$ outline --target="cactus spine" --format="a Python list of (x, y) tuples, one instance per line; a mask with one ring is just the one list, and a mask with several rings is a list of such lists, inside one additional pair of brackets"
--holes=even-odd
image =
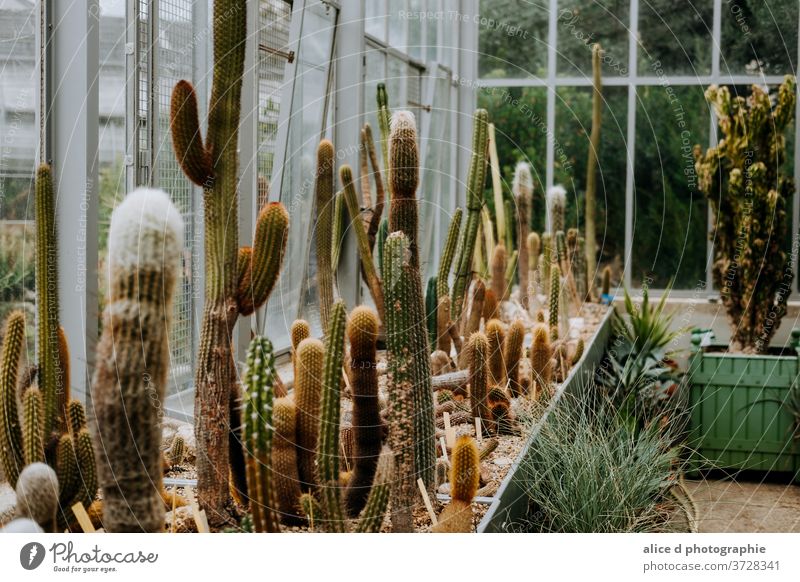
[(399, 300), (409, 312), (411, 328), (410, 346), (415, 356), (412, 367), (414, 382), (414, 418), (415, 470), (429, 489), (433, 491), (436, 454), (434, 409), (429, 356), (431, 350), (426, 331), (425, 310), (422, 288), (417, 241), (418, 233), (418, 202), (416, 198), (419, 176), (419, 167), (416, 126), (413, 114), (406, 111), (398, 111), (392, 116), (390, 140), (390, 177), (392, 196), (389, 219), (389, 225), (392, 232), (404, 232), (409, 245), (408, 262), (408, 275), (411, 286), (408, 294)]
[(331, 532), (345, 532), (345, 515), (339, 483), (340, 403), (340, 390), (344, 357), (344, 342), (346, 319), (346, 310), (343, 301), (337, 301), (333, 307), (325, 341), (325, 353), (323, 367), (319, 439), (317, 451), (317, 471), (322, 509), (325, 515), (325, 527)]
[(376, 349), (378, 329), (378, 321), (374, 312), (368, 307), (360, 306), (353, 310), (346, 330), (350, 344), (350, 378), (353, 394), (353, 426), (355, 441), (355, 451), (351, 477), (346, 492), (346, 504), (349, 516), (354, 517), (365, 507), (376, 470), (381, 449), (382, 427), (378, 402), (378, 379), (376, 363)]
[(257, 335), (249, 345), (247, 354), (246, 367), (242, 380), (244, 391), (244, 414), (243, 447), (245, 455), (247, 486), (255, 532), (280, 532), (280, 525), (276, 509), (277, 505), (273, 479), (272, 450), (274, 437), (273, 420), (274, 386), (276, 376), (272, 343), (267, 339)]
[(503, 358), (505, 363), (507, 376), (509, 383), (509, 389), (512, 397), (518, 397), (522, 395), (522, 386), (519, 377), (519, 363), (522, 357), (525, 328), (521, 320), (515, 320), (510, 327), (508, 333), (505, 337), (505, 342), (503, 348)]
[(294, 402), (288, 397), (275, 399), (273, 409), (273, 418), (274, 432), (271, 456), (274, 480), (274, 485), (277, 498), (277, 506), (284, 521), (288, 521), (299, 516), (299, 501), (301, 493), (297, 464), (296, 439), (296, 408)]
[(458, 320), (461, 315), (465, 293), (472, 271), (472, 263), (478, 229), (481, 219), (480, 215), (483, 204), (483, 193), (486, 176), (486, 161), (488, 138), (488, 112), (484, 109), (477, 109), (474, 116), (472, 147), (472, 155), (467, 183), (467, 219), (461, 247), (461, 252), (456, 265), (456, 276), (453, 286), (451, 297), (451, 308), (454, 320)]
[(597, 259), (596, 219), (596, 170), (598, 163), (598, 155), (600, 144), (603, 99), (602, 92), (601, 64), (602, 50), (599, 44), (595, 43), (592, 48), (593, 91), (592, 104), (592, 125), (586, 171), (585, 220), (585, 228), (587, 275), (588, 286), (593, 295), (595, 288), (595, 274)]
[(473, 418), (481, 418), (482, 426), (486, 428), (491, 427), (491, 416), (487, 403), (489, 366), (488, 358), (489, 354), (489, 343), (486, 335), (480, 332), (475, 332), (470, 336), (467, 350), (468, 354), (470, 389), (470, 399)]
[(471, 503), (478, 489), (480, 477), (480, 464), (478, 448), (473, 438), (468, 436), (461, 436), (457, 441), (452, 454), (451, 475), (450, 479), (451, 491), (451, 501), (439, 516), (439, 523), (432, 530), (437, 533), (466, 533), (472, 531), (472, 512)]
[[(230, 227), (238, 222), (238, 137), (241, 109), (241, 97), (247, 33), (245, 0), (216, 0), (213, 4), (213, 75), (208, 113), (208, 130), (204, 139), (199, 125), (197, 99), (192, 85), (184, 80), (178, 82), (172, 93), (170, 119), (176, 157), (187, 177), (203, 189), (205, 233), (205, 299), (195, 377), (195, 430), (197, 445), (198, 501), (213, 523), (225, 522), (229, 515), (226, 509), (229, 498), (229, 441), (230, 407), (218, 403), (229, 403), (237, 375), (232, 349), (232, 331), (239, 316), (257, 308), (265, 303), (279, 273), (285, 249), (288, 229), (288, 215), (280, 204), (267, 204), (274, 208), (267, 214), (260, 213), (251, 258), (241, 264), (242, 272), (237, 273), (236, 267), (239, 255), (238, 229)], [(242, 286), (248, 279), (253, 281), (252, 290)], [(267, 229), (263, 237), (258, 234), (261, 225)]]
[(294, 393), (296, 406), (296, 424), (298, 451), (298, 471), (302, 489), (307, 492), (315, 489), (317, 483), (315, 467), (315, 455), (318, 443), (319, 427), (319, 418), (324, 349), (322, 342), (314, 338), (307, 338), (300, 343), (297, 350), (297, 373), (295, 377)]
[(412, 514), (415, 497), (415, 461), (414, 422), (415, 410), (414, 391), (416, 379), (414, 365), (415, 360), (422, 359), (414, 352), (410, 335), (414, 333), (407, 302), (413, 288), (409, 263), (409, 244), (405, 234), (396, 231), (387, 238), (383, 261), (383, 271), (387, 294), (386, 329), (388, 364), (388, 403), (389, 445), (394, 455), (396, 474), (391, 486), (392, 526), (394, 532), (411, 532), (413, 527)]
[(2, 424), (0, 432), (0, 458), (4, 473), (11, 486), (15, 487), (21, 470), (25, 464), (22, 428), (20, 424), (17, 403), (17, 383), (19, 363), (25, 340), (25, 319), (22, 311), (14, 311), (7, 318), (5, 328), (4, 340), (0, 357), (0, 420)]
[[(529, 261), (529, 240), (529, 223), (530, 209), (532, 202), (533, 182), (529, 163), (519, 162), (515, 169), (515, 174), (512, 186), (512, 191), (515, 197), (517, 211), (518, 267), (518, 274), (520, 294), (520, 301), (524, 308), (528, 308), (528, 299), (530, 280), (530, 270), (535, 271), (535, 265), (532, 270)], [(538, 250), (534, 255), (538, 257)]]
[(333, 202), (334, 190), (334, 177), (335, 165), (333, 144), (328, 140), (321, 140), (317, 150), (317, 163), (315, 187), (316, 221), (317, 284), (320, 313), (323, 329), (327, 329), (328, 320), (333, 302), (333, 275), (336, 264), (332, 264), (333, 258), (331, 245), (337, 245), (339, 241), (333, 239), (334, 206)]
[[(104, 326), (98, 349), (92, 392), (95, 411), (94, 437), (100, 453), (98, 471), (104, 502), (104, 526), (111, 532), (162, 532), (164, 524), (164, 505), (160, 496), (162, 471), (160, 404), (163, 400), (169, 363), (169, 330), (171, 326), (173, 293), (180, 270), (179, 263), (183, 247), (183, 221), (164, 191), (140, 189), (128, 195), (112, 214), (109, 238), (109, 301), (104, 314)], [(149, 330), (144, 338), (129, 331), (143, 329)]]

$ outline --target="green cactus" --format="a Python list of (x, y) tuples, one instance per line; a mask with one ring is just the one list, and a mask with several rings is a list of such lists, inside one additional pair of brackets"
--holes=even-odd
[(578, 297), (581, 302), (586, 301), (589, 296), (586, 261), (585, 246), (585, 241), (579, 234), (578, 229), (572, 228), (567, 232), (567, 243), (570, 266)]
[(566, 265), (567, 257), (566, 238), (563, 230), (559, 230), (556, 234), (555, 238), (556, 244), (555, 255), (557, 258), (557, 263), (566, 276)]
[(383, 260), (383, 256), (386, 240), (389, 234), (389, 227), (388, 218), (384, 218), (380, 221), (376, 244), (378, 251), (378, 261), (382, 279), (384, 275), (382, 270)]
[(585, 252), (587, 267), (587, 281), (589, 290), (594, 294), (595, 284), (595, 273), (597, 261), (596, 214), (596, 171), (599, 153), (603, 103), (601, 69), (602, 48), (596, 42), (592, 47), (593, 90), (592, 105), (592, 124), (589, 147), (587, 152), (585, 210), (585, 233), (586, 247)]
[(336, 193), (334, 199), (332, 221), (332, 244), (331, 253), (332, 257), (331, 262), (332, 272), (335, 277), (340, 261), (341, 247), (343, 243), (343, 224), (342, 217), (344, 206), (344, 195), (341, 191)]
[(426, 290), (425, 299), (426, 325), (429, 337), (429, 342), (431, 346), (435, 346), (437, 341), (437, 308), (438, 304), (437, 293), (437, 288), (438, 284), (436, 274), (428, 279)]
[(378, 320), (374, 312), (368, 307), (360, 306), (353, 310), (347, 325), (347, 333), (350, 344), (350, 382), (353, 394), (353, 400), (354, 461), (352, 465), (352, 475), (348, 483), (345, 499), (348, 514), (353, 518), (365, 507), (375, 475), (381, 449), (382, 427), (378, 399), (378, 381), (376, 353), (378, 330)]
[(415, 486), (415, 435), (414, 426), (415, 406), (414, 393), (416, 377), (414, 362), (421, 359), (413, 352), (413, 325), (407, 304), (413, 288), (409, 263), (409, 243), (403, 232), (394, 232), (387, 238), (383, 261), (383, 270), (387, 293), (386, 332), (388, 367), (388, 407), (389, 445), (394, 454), (396, 474), (391, 486), (392, 528), (394, 532), (411, 532), (413, 528), (412, 511), (416, 497)]
[(330, 264), (333, 259), (332, 246), (336, 244), (333, 237), (334, 205), (333, 206), (335, 166), (333, 143), (325, 139), (320, 142), (317, 151), (317, 162), (315, 186), (316, 231), (317, 275), (318, 298), (322, 325), (326, 330), (333, 301), (333, 275), (336, 264)]
[(542, 253), (540, 257), (541, 282), (544, 288), (544, 294), (549, 296), (550, 290), (551, 271), (553, 264), (553, 238), (549, 232), (543, 234), (541, 238), (542, 246)]
[(279, 532), (280, 528), (272, 466), (272, 450), (274, 434), (273, 419), (274, 388), (276, 375), (272, 343), (264, 337), (256, 336), (251, 342), (247, 350), (246, 367), (242, 380), (244, 391), (244, 416), (243, 446), (246, 462), (247, 486), (250, 498), (250, 506), (255, 532)]
[(786, 311), (793, 260), (791, 249), (787, 247), (792, 204), (795, 189), (792, 177), (784, 171), (787, 147), (785, 133), (794, 119), (796, 100), (796, 79), (787, 75), (775, 96), (771, 97), (759, 85), (753, 85), (751, 94), (746, 100), (742, 97), (732, 98), (727, 87), (710, 86), (705, 97), (714, 108), (722, 134), (718, 145), (704, 153), (695, 145), (695, 163), (699, 189), (705, 194), (715, 219), (710, 237), (714, 242), (713, 278), (731, 323), (731, 349), (751, 353), (765, 353)]
[(389, 145), (390, 125), (391, 115), (388, 103), (388, 96), (385, 83), (378, 83), (377, 88), (377, 113), (379, 125), (384, 172), (389, 186), (388, 191), (388, 199), (390, 202), (393, 195), (390, 172), (389, 151)]
[(4, 340), (0, 357), (0, 419), (2, 426), (0, 432), (0, 460), (5, 475), (11, 486), (15, 488), (20, 472), (25, 465), (24, 442), (17, 405), (17, 385), (20, 360), (25, 341), (25, 318), (22, 311), (14, 311), (8, 316), (5, 326)]
[(323, 367), (319, 440), (317, 450), (317, 471), (322, 509), (325, 516), (325, 528), (331, 532), (344, 532), (346, 515), (339, 484), (340, 465), (339, 460), (340, 428), (340, 390), (344, 357), (344, 341), (346, 321), (346, 309), (343, 301), (338, 301), (334, 304), (325, 340), (325, 353)]
[[(164, 191), (140, 189), (129, 194), (112, 214), (109, 236), (109, 295), (104, 317), (103, 331), (98, 346), (92, 393), (95, 415), (94, 436), (99, 454), (98, 476), (103, 492), (103, 525), (110, 532), (161, 532), (164, 526), (164, 504), (160, 495), (162, 487), (161, 416), (170, 361), (168, 340), (171, 326), (173, 293), (180, 274), (180, 262), (183, 250), (183, 221)], [(147, 335), (131, 334), (129, 330), (142, 328), (142, 322), (146, 322)]]
[(470, 336), (467, 348), (470, 385), (470, 401), (473, 418), (480, 418), (483, 428), (488, 429), (491, 425), (491, 417), (487, 400), (489, 377), (489, 342), (486, 336), (481, 332), (475, 332)]
[(72, 439), (69, 434), (63, 433), (60, 438), (57, 446), (56, 461), (56, 473), (60, 487), (59, 494), (60, 499), (72, 498), (77, 490), (79, 479), (78, 474), (77, 461)]
[(506, 198), (503, 203), (504, 209), (505, 231), (504, 229), (505, 238), (503, 242), (507, 249), (515, 249), (515, 216), (513, 211), (512, 202), (510, 199)]
[(465, 293), (472, 273), (472, 263), (478, 229), (481, 219), (480, 215), (483, 204), (483, 193), (487, 169), (488, 121), (488, 112), (484, 109), (477, 109), (474, 115), (472, 146), (472, 154), (467, 182), (467, 219), (463, 237), (464, 239), (456, 266), (456, 275), (451, 295), (451, 307), (454, 320), (458, 320), (461, 315)]
[(525, 332), (525, 328), (522, 320), (515, 320), (511, 325), (505, 339), (503, 350), (503, 359), (505, 364), (508, 381), (509, 391), (513, 397), (518, 397), (522, 395), (522, 385), (519, 378), (519, 363), (522, 357)]
[(356, 533), (376, 533), (380, 531), (389, 502), (394, 468), (394, 458), (390, 449), (383, 447), (378, 460), (374, 481), (365, 505), (354, 531)]
[(297, 352), (297, 374), (295, 378), (294, 392), (296, 407), (296, 423), (298, 451), (298, 471), (302, 489), (306, 492), (316, 491), (317, 480), (315, 466), (319, 432), (319, 417), (323, 367), (323, 363), (325, 351), (321, 341), (314, 338), (309, 338), (304, 340), (299, 344)]
[(37, 462), (45, 462), (45, 457), (43, 427), (44, 406), (42, 392), (35, 386), (30, 386), (22, 396), (23, 413), (24, 417), (23, 430), (24, 455), (25, 465)]
[[(376, 237), (383, 214), (385, 203), (385, 193), (381, 171), (378, 161), (371, 126), (366, 122), (361, 131), (361, 138), (362, 168), (361, 172), (363, 204), (365, 208), (364, 223), (368, 236), (370, 251), (374, 252)], [(368, 157), (371, 166), (376, 188), (376, 194), (374, 206), (369, 195), (369, 173), (366, 163)]]
[(170, 467), (176, 467), (182, 464), (185, 457), (185, 452), (186, 448), (184, 439), (180, 435), (176, 435), (168, 452), (167, 456)]
[(551, 330), (551, 334), (557, 333), (559, 321), (559, 305), (561, 293), (561, 270), (557, 265), (553, 265), (551, 271), (549, 302), (549, 308), (548, 323)]
[[(213, 524), (229, 521), (229, 442), (230, 406), (220, 407), (219, 403), (229, 403), (237, 375), (232, 349), (234, 344), (232, 334), (237, 318), (265, 304), (279, 274), (285, 250), (288, 230), (288, 214), (279, 203), (268, 204), (269, 213), (260, 212), (251, 257), (239, 252), (238, 229), (230, 227), (238, 222), (239, 159), (238, 154), (242, 85), (247, 35), (246, 18), (246, 0), (215, 0), (213, 4), (213, 66), (206, 136), (201, 135), (196, 93), (188, 81), (180, 80), (173, 90), (170, 109), (171, 132), (177, 160), (188, 178), (203, 189), (205, 297), (195, 375), (195, 420), (197, 439), (198, 500)], [(244, 259), (238, 272), (236, 267), (240, 255)], [(252, 288), (242, 284), (252, 280)], [(259, 226), (266, 229), (261, 237)]]
[(449, 277), (459, 238), (460, 229), (463, 213), (462, 209), (458, 207), (452, 216), (445, 243), (441, 254), (437, 276), (437, 286), (436, 293), (438, 299), (449, 294)]

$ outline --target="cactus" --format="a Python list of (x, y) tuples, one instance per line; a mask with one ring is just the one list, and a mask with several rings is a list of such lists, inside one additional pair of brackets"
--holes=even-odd
[(515, 198), (517, 211), (518, 267), (518, 275), (520, 294), (520, 301), (524, 308), (528, 309), (528, 299), (529, 287), (531, 280), (529, 271), (535, 271), (535, 263), (532, 269), (529, 263), (529, 257), (538, 257), (538, 250), (534, 253), (529, 253), (530, 244), (529, 237), (529, 224), (533, 190), (533, 183), (530, 166), (528, 163), (522, 161), (517, 164), (512, 185), (512, 191)]
[(390, 497), (394, 470), (394, 458), (392, 452), (387, 448), (383, 448), (378, 459), (374, 481), (365, 505), (355, 529), (355, 533), (375, 533), (380, 531), (386, 511)]
[(344, 198), (350, 217), (352, 228), (356, 236), (357, 245), (365, 280), (382, 322), (384, 318), (384, 301), (382, 285), (377, 273), (369, 243), (368, 236), (361, 218), (351, 168), (345, 164), (340, 169), (340, 178), (343, 188)]
[(426, 325), (429, 337), (429, 342), (431, 346), (436, 346), (437, 340), (437, 276), (435, 275), (428, 279), (426, 290), (425, 299)]
[(416, 496), (415, 489), (415, 434), (414, 427), (415, 405), (414, 393), (416, 380), (415, 361), (421, 359), (413, 350), (413, 343), (409, 336), (414, 333), (407, 302), (413, 288), (408, 257), (409, 243), (404, 233), (394, 232), (387, 238), (382, 270), (387, 291), (386, 331), (388, 366), (388, 405), (389, 445), (394, 455), (396, 474), (391, 486), (392, 528), (394, 532), (411, 532), (413, 527), (412, 512)]
[[(109, 298), (104, 315), (104, 326), (98, 349), (92, 392), (95, 413), (94, 436), (99, 452), (98, 476), (103, 490), (105, 528), (111, 532), (135, 531), (160, 532), (164, 525), (164, 507), (160, 497), (162, 471), (161, 440), (161, 403), (164, 399), (169, 365), (169, 331), (171, 326), (173, 293), (180, 270), (180, 260), (183, 248), (183, 221), (164, 191), (140, 189), (128, 195), (112, 214), (109, 236)], [(130, 334), (130, 329), (148, 329), (148, 335)]]
[(288, 397), (275, 399), (273, 407), (273, 421), (274, 431), (271, 456), (273, 472), (273, 481), (277, 499), (277, 506), (283, 520), (290, 522), (299, 515), (299, 500), (301, 495), (300, 482), (298, 472), (296, 442), (296, 408), (294, 402)]
[(314, 337), (303, 340), (298, 346), (297, 353), (297, 373), (295, 377), (294, 393), (296, 406), (296, 440), (298, 447), (298, 472), (302, 489), (307, 492), (314, 491), (317, 483), (315, 467), (315, 455), (318, 443), (319, 427), (319, 418), (324, 349), (322, 342)]
[(495, 246), (491, 261), (491, 288), (498, 302), (504, 300), (506, 289), (506, 282), (505, 275), (507, 263), (506, 247), (501, 243)]
[(505, 292), (503, 300), (509, 301), (514, 279), (517, 270), (518, 260), (518, 251), (515, 249), (511, 254), (507, 261), (507, 264), (505, 272)]
[(36, 522), (46, 533), (56, 533), (56, 515), (58, 510), (59, 490), (59, 482), (53, 469), (44, 463), (38, 462), (26, 466), (19, 475), (15, 486), (16, 498), (16, 518), (28, 518)]
[(244, 406), (243, 448), (245, 453), (247, 485), (254, 528), (256, 532), (279, 532), (280, 528), (273, 474), (272, 453), (274, 437), (273, 419), (274, 385), (276, 376), (272, 343), (262, 336), (255, 336), (249, 345), (246, 358), (246, 368), (242, 377)]
[(470, 336), (467, 350), (469, 372), (471, 409), (473, 417), (480, 418), (484, 427), (490, 427), (491, 417), (487, 402), (489, 366), (489, 342), (486, 336), (480, 332), (475, 332)]
[(333, 302), (333, 275), (336, 265), (330, 263), (333, 259), (332, 248), (338, 241), (334, 241), (333, 237), (334, 203), (333, 205), (335, 161), (333, 144), (328, 139), (322, 139), (319, 144), (317, 151), (317, 163), (315, 179), (316, 237), (317, 271), (317, 286), (320, 314), (323, 329), (327, 329), (328, 320)]
[(463, 211), (459, 206), (455, 211), (451, 219), (444, 247), (440, 258), (437, 276), (437, 297), (442, 297), (449, 294), (449, 277), (458, 244)]
[(175, 467), (181, 465), (185, 457), (185, 441), (180, 435), (176, 435), (168, 452), (168, 458), (170, 467)]
[(40, 390), (35, 386), (30, 386), (22, 396), (24, 424), (23, 422), (23, 448), (25, 464), (31, 464), (35, 462), (44, 462), (45, 458), (43, 424), (43, 419), (44, 409), (43, 396)]
[(473, 438), (468, 436), (461, 436), (457, 441), (452, 454), (450, 484), (451, 500), (439, 516), (439, 522), (432, 530), (437, 533), (466, 533), (472, 531), (472, 512), (471, 503), (479, 487), (480, 475), (480, 464), (478, 448)]
[(538, 324), (534, 329), (532, 342), (530, 350), (530, 360), (532, 381), (535, 382), (540, 390), (549, 389), (552, 382), (553, 370), (552, 362), (553, 352), (550, 342), (548, 327), (542, 324)]
[(603, 102), (601, 72), (601, 63), (602, 51), (599, 44), (595, 43), (592, 48), (593, 91), (592, 104), (592, 124), (586, 170), (585, 221), (585, 228), (587, 275), (588, 288), (594, 295), (595, 285), (595, 274), (597, 259), (596, 219), (596, 170), (598, 163)]
[(389, 108), (386, 87), (384, 83), (378, 83), (377, 88), (377, 113), (381, 138), (381, 147), (384, 170), (389, 186), (388, 193), (390, 202), (394, 194), (392, 190), (392, 186), (390, 173), (389, 150), (390, 123), (391, 115)]
[(0, 458), (4, 474), (12, 487), (16, 486), (20, 472), (25, 464), (23, 437), (17, 406), (17, 383), (19, 363), (25, 341), (25, 318), (22, 311), (14, 311), (8, 316), (5, 326), (4, 340), (0, 357), (0, 421), (2, 425), (0, 432)]
[(352, 476), (348, 484), (345, 500), (348, 514), (354, 518), (365, 506), (375, 474), (381, 449), (382, 427), (378, 403), (378, 381), (376, 355), (376, 348), (378, 329), (378, 321), (374, 312), (368, 307), (360, 306), (353, 310), (346, 330), (350, 344), (350, 381), (353, 392), (353, 424), (355, 448)]
[(570, 361), (573, 366), (579, 362), (583, 355), (585, 348), (585, 346), (583, 338), (578, 338), (575, 345), (575, 349), (570, 359)]
[(539, 260), (541, 273), (541, 281), (544, 288), (544, 294), (549, 296), (550, 292), (550, 278), (553, 261), (553, 246), (554, 240), (549, 232), (543, 234), (541, 238), (542, 246), (542, 253)]
[(476, 109), (474, 116), (472, 147), (472, 154), (467, 182), (467, 219), (461, 247), (461, 251), (456, 264), (456, 276), (451, 294), (451, 307), (454, 320), (458, 320), (461, 315), (465, 293), (472, 271), (472, 264), (481, 210), (483, 206), (483, 193), (486, 176), (486, 163), (488, 139), (488, 112), (484, 109)]
[[(378, 162), (371, 126), (366, 122), (361, 131), (361, 174), (363, 205), (366, 209), (364, 215), (364, 223), (368, 236), (370, 251), (374, 252), (376, 237), (382, 217), (385, 203), (385, 194), (380, 166)], [(369, 192), (369, 172), (366, 163), (368, 159), (371, 165), (375, 181), (376, 193), (374, 207)]]
[(69, 434), (63, 433), (59, 439), (56, 451), (56, 473), (60, 487), (59, 492), (59, 499), (65, 499), (72, 498), (77, 488), (79, 480), (78, 476), (77, 463), (73, 442)]
[[(187, 177), (204, 190), (205, 300), (195, 374), (195, 431), (197, 442), (198, 501), (214, 524), (227, 521), (230, 515), (226, 509), (229, 498), (229, 444), (230, 406), (220, 407), (220, 403), (229, 403), (237, 373), (232, 351), (232, 331), (239, 315), (245, 315), (265, 303), (280, 271), (287, 240), (288, 215), (280, 203), (270, 203), (259, 213), (252, 253), (240, 253), (237, 225), (239, 169), (238, 151), (242, 85), (247, 34), (245, 0), (216, 0), (213, 4), (213, 73), (208, 111), (207, 134), (203, 136), (200, 127), (196, 94), (191, 84), (183, 79), (173, 89), (170, 110), (171, 133), (177, 160)], [(240, 255), (243, 259), (238, 273), (236, 267)], [(251, 279), (252, 287), (242, 285)]]
[(344, 193), (340, 191), (335, 194), (333, 203), (332, 224), (331, 269), (335, 278), (340, 260), (341, 249), (343, 242), (343, 226), (342, 217), (344, 205)]
[(556, 265), (553, 265), (551, 272), (549, 303), (549, 309), (548, 322), (552, 334), (552, 330), (556, 330), (557, 333), (559, 321), (559, 304), (561, 292), (560, 288), (561, 284), (560, 280), (561, 274), (560, 268)]
[(482, 461), (486, 460), (490, 454), (496, 450), (499, 444), (498, 438), (491, 438), (484, 441), (483, 445), (480, 449), (479, 454), (479, 460)]
[(503, 355), (510, 393), (514, 397), (518, 397), (522, 395), (522, 386), (519, 377), (519, 363), (522, 357), (525, 332), (525, 328), (522, 320), (515, 320), (511, 325), (507, 334), (506, 333), (503, 349)]
[(611, 270), (610, 266), (606, 265), (603, 270), (602, 275), (601, 298), (610, 297), (611, 277)]
[(400, 304), (408, 311), (410, 328), (409, 346), (415, 356), (412, 367), (414, 378), (414, 415), (415, 471), (429, 489), (433, 492), (435, 460), (435, 431), (429, 355), (432, 351), (426, 330), (425, 311), (420, 271), (417, 241), (418, 233), (418, 202), (416, 198), (419, 176), (419, 166), (416, 127), (413, 114), (406, 111), (399, 111), (392, 115), (390, 141), (390, 177), (392, 196), (389, 218), (389, 226), (392, 232), (402, 232), (406, 237), (409, 246), (407, 267), (410, 288), (404, 297), (398, 297)]
[(291, 356), (293, 367), (293, 376), (296, 380), (297, 376), (296, 355), (299, 344), (305, 339), (310, 337), (310, 324), (306, 321), (302, 319), (298, 319), (293, 322), (290, 330), (291, 352)]
[(555, 256), (557, 259), (556, 263), (564, 274), (566, 277), (567, 271), (567, 253), (565, 232), (562, 229), (555, 233), (555, 240), (556, 244), (555, 249)]
[(555, 185), (547, 190), (547, 202), (550, 227), (550, 234), (554, 239), (557, 232), (565, 230), (566, 194), (566, 190), (560, 185)]
[(785, 313), (794, 258), (788, 247), (792, 204), (795, 188), (792, 177), (783, 169), (786, 158), (786, 128), (793, 123), (796, 104), (796, 79), (788, 75), (772, 98), (759, 86), (753, 85), (751, 94), (746, 100), (742, 97), (731, 98), (728, 87), (711, 86), (706, 92), (706, 99), (714, 107), (722, 134), (719, 144), (704, 153), (695, 145), (695, 164), (699, 188), (706, 196), (715, 219), (710, 236), (714, 242), (713, 278), (731, 325), (730, 349), (750, 353), (765, 353)]
[(567, 234), (567, 241), (569, 261), (573, 281), (574, 281), (578, 298), (580, 302), (587, 301), (589, 296), (586, 262), (585, 247), (585, 243), (584, 238), (580, 237), (578, 229), (570, 228)]
[(331, 532), (345, 532), (345, 513), (339, 483), (340, 407), (340, 390), (344, 357), (344, 341), (346, 321), (346, 308), (341, 300), (334, 303), (328, 328), (325, 339), (325, 352), (323, 367), (319, 437), (317, 449), (317, 471), (322, 509), (326, 519), (324, 526)]
[(505, 380), (505, 370), (503, 352), (503, 346), (505, 335), (505, 330), (501, 320), (494, 319), (487, 322), (485, 329), (485, 333), (488, 340), (489, 382), (490, 385), (494, 386), (502, 384)]

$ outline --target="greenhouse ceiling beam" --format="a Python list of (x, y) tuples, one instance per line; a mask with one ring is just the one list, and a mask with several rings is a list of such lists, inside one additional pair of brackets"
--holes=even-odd
[(60, 320), (70, 344), (71, 388), (75, 397), (83, 399), (88, 393), (94, 365), (94, 357), (98, 334), (97, 224), (98, 220), (98, 153), (99, 9), (98, 0), (74, 0), (70, 2), (45, 0), (40, 23), (40, 37), (44, 66), (38, 112), (42, 143), (41, 156), (52, 165), (56, 197), (56, 219), (58, 235), (58, 284), (60, 296)]

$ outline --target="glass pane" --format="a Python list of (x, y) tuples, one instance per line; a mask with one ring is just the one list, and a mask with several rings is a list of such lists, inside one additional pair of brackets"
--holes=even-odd
[[(546, 76), (549, 2), (545, 0), (481, 0), (480, 5), (480, 14), (478, 18), (479, 40), (479, 76), (487, 78), (521, 78)], [(445, 23), (448, 27), (459, 25), (457, 21)], [(464, 18), (468, 18), (472, 15), (459, 15)]]
[(645, 76), (658, 76), (662, 74), (695, 75), (709, 75), (711, 71), (713, 0), (687, 0), (683, 2), (680, 11), (675, 9), (674, 0), (649, 0), (639, 3), (639, 47), (638, 62), (639, 74)]
[(604, 49), (602, 72), (604, 76), (624, 76), (628, 75), (629, 9), (628, 0), (596, 0), (589, 2), (582, 0), (561, 0), (559, 4), (557, 38), (558, 55), (557, 60), (557, 71), (560, 76), (592, 76), (592, 45), (598, 41)]
[[(596, 177), (596, 214), (595, 218), (598, 255), (598, 265), (597, 272), (601, 272), (605, 265), (611, 266), (614, 280), (621, 280), (624, 262), (625, 196), (627, 109), (627, 87), (605, 87), (603, 91), (603, 103), (600, 146)], [(558, 90), (556, 104), (556, 122), (554, 152), (554, 182), (563, 186), (567, 192), (566, 226), (584, 229), (585, 209), (586, 169), (592, 123), (592, 89), (588, 87), (575, 88), (565, 87)], [(539, 206), (543, 215), (545, 206)]]
[(392, 46), (405, 51), (408, 39), (407, 27), (419, 24), (419, 20), (411, 20), (406, 16), (407, 6), (406, 0), (388, 0), (389, 8), (389, 36), (388, 43)]
[(705, 282), (707, 231), (707, 206), (703, 194), (698, 191), (692, 149), (695, 144), (708, 145), (710, 113), (704, 97), (704, 86), (669, 87), (651, 86), (638, 88), (634, 185), (634, 224), (632, 281), (636, 287), (644, 283), (656, 288), (664, 288), (674, 277), (674, 287), (680, 289), (704, 288)]
[(720, 69), (723, 74), (781, 75), (791, 73), (795, 70), (798, 45), (798, 10), (799, 4), (797, 0), (726, 0), (722, 6), (722, 49)]
[(399, 27), (404, 21), (408, 28), (407, 53), (416, 59), (423, 60), (425, 56), (423, 44), (423, 27), (427, 26), (427, 17), (418, 15), (425, 14), (425, 0), (408, 0), (408, 12), (404, 13), (395, 23)]
[[(377, 155), (383, 165), (382, 151), (379, 145), (380, 134), (377, 115), (377, 104), (376, 100), (377, 88), (378, 83), (384, 82), (386, 75), (386, 56), (381, 50), (368, 48), (366, 53), (365, 76), (363, 87), (364, 121), (370, 124), (376, 144)], [(395, 103), (396, 96), (389, 94), (390, 106)]]
[[(543, 186), (546, 181), (546, 147), (547, 137), (546, 114), (546, 90), (542, 88), (509, 88), (493, 87), (481, 89), (478, 98), (478, 104), (489, 112), (489, 118), (495, 125), (498, 156), (501, 167), (501, 175), (509, 182), (513, 177), (515, 167), (518, 161), (523, 160), (531, 164), (534, 183), (534, 197), (532, 214), (532, 228), (540, 232), (544, 224), (544, 201)], [(458, 183), (462, 193), (465, 187), (462, 181)]]
[(372, 0), (365, 3), (365, 32), (385, 42), (386, 40), (387, 23), (386, 0)]
[[(289, 328), (299, 313), (309, 320), (316, 334), (320, 332), (318, 311), (316, 303), (316, 258), (313, 246), (309, 244), (311, 220), (314, 212), (314, 176), (316, 165), (316, 152), (322, 132), (327, 91), (328, 72), (335, 11), (320, 2), (313, 2), (307, 9), (304, 19), (297, 63), (294, 95), (289, 123), (289, 132), (285, 163), (283, 169), (280, 199), (290, 214), (289, 240), (282, 273), (269, 301), (266, 333), (278, 349), (289, 346)], [(301, 301), (305, 289), (307, 297), (313, 298), (313, 305), (306, 305)]]

